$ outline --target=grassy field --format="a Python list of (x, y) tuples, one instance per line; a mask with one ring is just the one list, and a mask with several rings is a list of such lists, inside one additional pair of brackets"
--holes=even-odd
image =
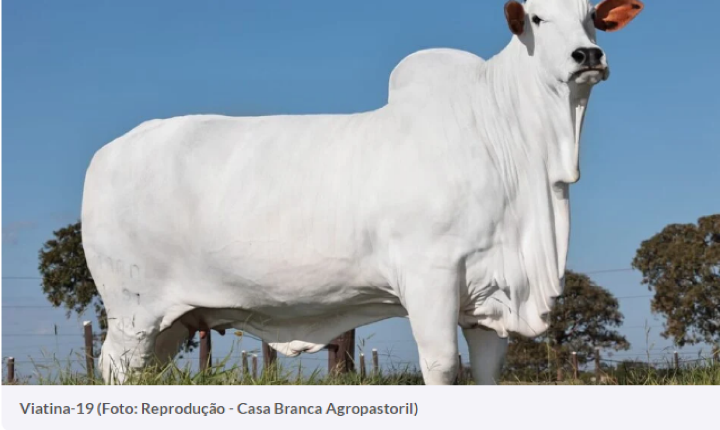
[[(423, 385), (422, 375), (416, 370), (411, 368), (395, 368), (377, 375), (370, 373), (362, 379), (358, 373), (329, 375), (315, 371), (309, 375), (305, 374), (299, 369), (284, 369), (278, 366), (260, 373), (257, 378), (242, 374), (242, 369), (237, 366), (229, 366), (227, 362), (219, 362), (216, 366), (212, 366), (203, 371), (196, 371), (188, 367), (182, 368), (172, 363), (162, 368), (149, 368), (131, 375), (126, 383), (140, 385)], [(644, 368), (628, 369), (606, 368), (603, 373), (599, 385), (720, 385), (720, 365), (713, 366), (708, 362), (685, 367), (678, 370), (663, 368)], [(15, 383), (21, 384), (60, 385), (104, 385), (100, 377), (89, 378), (84, 370), (74, 370), (58, 361), (50, 366), (36, 366), (32, 381), (19, 375)], [(534, 377), (521, 377), (504, 373), (502, 385), (596, 385), (595, 372), (581, 372), (576, 380), (570, 378), (558, 383), (554, 378), (554, 374), (548, 373)], [(457, 385), (469, 385), (473, 383), (466, 368)]]

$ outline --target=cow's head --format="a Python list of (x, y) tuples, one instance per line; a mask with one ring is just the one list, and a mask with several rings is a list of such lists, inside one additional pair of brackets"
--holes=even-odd
[(596, 29), (609, 32), (619, 30), (629, 23), (644, 7), (640, 0), (604, 0), (594, 8), (588, 0), (527, 0), (522, 4), (515, 1), (508, 1), (505, 6), (505, 15), (511, 31), (525, 44), (531, 57), (536, 61), (541, 73), (546, 74), (548, 78), (567, 83), (587, 84), (591, 85), (608, 78), (609, 70), (604, 52), (596, 43)]

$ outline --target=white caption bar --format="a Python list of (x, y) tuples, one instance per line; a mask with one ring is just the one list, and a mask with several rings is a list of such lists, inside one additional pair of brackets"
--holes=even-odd
[(166, 425), (174, 430), (195, 429), (205, 425), (234, 426), (265, 424), (271, 428), (310, 426), (314, 429), (333, 428), (341, 423), (346, 430), (354, 429), (373, 430), (372, 425), (393, 425), (440, 429), (455, 426), (482, 429), (561, 428), (606, 429), (616, 427), (628, 428), (636, 424), (648, 428), (704, 428), (712, 422), (720, 387), (613, 387), (567, 386), (563, 387), (513, 386), (489, 387), (457, 386), (445, 387), (403, 386), (140, 386), (115, 387), (106, 386), (2, 386), (2, 425), (7, 430), (24, 430), (30, 428), (127, 430), (131, 428), (143, 429), (155, 425)]

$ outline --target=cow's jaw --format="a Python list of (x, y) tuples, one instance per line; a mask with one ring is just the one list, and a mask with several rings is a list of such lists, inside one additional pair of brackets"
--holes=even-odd
[(574, 162), (574, 166), (573, 170), (577, 173), (576, 181), (579, 180), (579, 162), (580, 140), (583, 125), (588, 101), (588, 97), (584, 97), (576, 100), (571, 100), (571, 114), (573, 122), (574, 138), (574, 149), (573, 154)]
[(569, 183), (574, 183), (578, 181), (580, 176), (579, 162), (580, 142), (585, 116), (592, 88), (594, 84), (579, 84), (569, 83), (570, 90), (569, 105), (572, 123), (574, 144), (570, 155), (570, 159), (566, 161), (565, 170), (572, 173), (570, 180), (566, 181)]

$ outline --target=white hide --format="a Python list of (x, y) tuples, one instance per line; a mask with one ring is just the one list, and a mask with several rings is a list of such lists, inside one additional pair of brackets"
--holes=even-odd
[[(560, 292), (569, 236), (568, 184), (578, 180), (578, 151), (580, 130), (590, 86), (545, 81), (524, 40), (515, 37), (498, 56), (486, 62), (470, 53), (449, 49), (420, 51), (404, 59), (391, 74), (388, 104), (374, 111), (349, 115), (238, 117), (200, 115), (148, 121), (97, 151), (87, 172), (82, 209), (83, 242), (89, 266), (108, 312), (109, 330), (102, 352), (102, 372), (107, 381), (112, 370), (121, 383), (127, 367), (144, 367), (155, 353), (168, 359), (188, 333), (187, 327), (238, 328), (259, 336), (286, 355), (317, 351), (343, 331), (387, 318), (408, 315), (418, 345), (426, 383), (452, 383), (457, 359), (456, 326), (460, 325), (476, 351), (493, 344), (473, 365), (477, 376), (487, 361), (493, 375), (499, 368), (509, 331), (532, 337), (547, 330), (543, 318)], [(472, 334), (480, 326), (497, 333)]]

